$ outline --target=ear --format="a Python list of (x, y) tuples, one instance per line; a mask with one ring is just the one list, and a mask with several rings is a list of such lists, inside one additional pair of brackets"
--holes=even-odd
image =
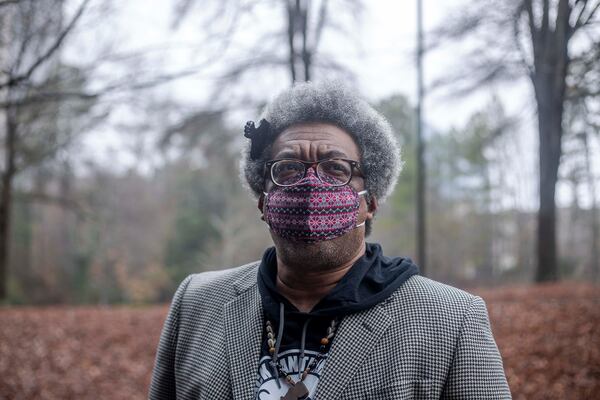
[(378, 202), (376, 197), (372, 196), (370, 196), (370, 198), (368, 202), (367, 201), (367, 206), (368, 208), (366, 218), (369, 219), (373, 219), (375, 215), (378, 208)]

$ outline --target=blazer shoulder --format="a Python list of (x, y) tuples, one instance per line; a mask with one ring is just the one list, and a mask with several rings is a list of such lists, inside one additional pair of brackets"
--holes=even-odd
[(427, 278), (419, 275), (415, 275), (406, 282), (406, 287), (414, 296), (421, 297), (438, 302), (456, 302), (461, 303), (465, 302), (470, 304), (477, 296), (455, 287)]
[(475, 302), (483, 301), (478, 297), (463, 290), (417, 275), (409, 279), (394, 293), (392, 301), (400, 305), (405, 310), (412, 310), (422, 316), (439, 317), (443, 320), (450, 320), (454, 323), (462, 319)]
[(221, 301), (234, 297), (257, 283), (257, 277), (259, 261), (255, 261), (238, 267), (222, 270), (204, 272), (190, 275), (187, 279), (190, 279), (183, 297), (190, 298), (209, 298), (215, 301), (219, 300)]

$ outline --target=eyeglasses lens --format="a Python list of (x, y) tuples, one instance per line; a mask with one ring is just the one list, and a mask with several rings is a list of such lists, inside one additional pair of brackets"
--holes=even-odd
[[(352, 167), (349, 162), (342, 160), (337, 160), (326, 160), (317, 164), (317, 176), (324, 182), (332, 185), (339, 186), (347, 184), (350, 180), (352, 176)], [(290, 186), (295, 184), (301, 180), (305, 175), (305, 164), (301, 162), (292, 160), (282, 160), (274, 163), (271, 168), (271, 173), (273, 181), (277, 184), (283, 186)]]
[(352, 173), (352, 167), (347, 161), (343, 160), (328, 160), (322, 162), (318, 164), (317, 169), (317, 175), (325, 182), (334, 185), (343, 185), (347, 183), (351, 179)]
[(303, 178), (305, 168), (303, 164), (299, 162), (287, 160), (283, 160), (273, 163), (271, 171), (273, 180), (276, 184), (284, 186), (288, 185), (292, 185), (299, 181)]

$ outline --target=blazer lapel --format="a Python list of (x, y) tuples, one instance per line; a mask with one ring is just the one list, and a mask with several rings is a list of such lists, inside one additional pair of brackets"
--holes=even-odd
[(240, 294), (233, 300), (225, 305), (224, 310), (225, 324), (226, 348), (230, 369), (233, 398), (238, 399), (252, 399), (253, 395), (260, 355), (262, 335), (262, 307), (255, 274), (252, 280), (234, 284)]
[(320, 400), (333, 399), (339, 399), (344, 389), (348, 386), (348, 382), (353, 378), (365, 360), (393, 320), (382, 307), (378, 305), (368, 310), (345, 317), (340, 324), (321, 375), (315, 398)]

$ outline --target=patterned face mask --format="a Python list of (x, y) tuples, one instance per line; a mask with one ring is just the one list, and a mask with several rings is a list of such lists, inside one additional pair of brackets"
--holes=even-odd
[(356, 224), (360, 203), (360, 195), (367, 194), (366, 190), (358, 192), (348, 185), (340, 186), (334, 186), (321, 182), (311, 167), (303, 179), (296, 185), (288, 187), (277, 187), (269, 193), (265, 193), (265, 222), (269, 225), (271, 230), (282, 237), (310, 243), (337, 238), (351, 230), (365, 224)]

